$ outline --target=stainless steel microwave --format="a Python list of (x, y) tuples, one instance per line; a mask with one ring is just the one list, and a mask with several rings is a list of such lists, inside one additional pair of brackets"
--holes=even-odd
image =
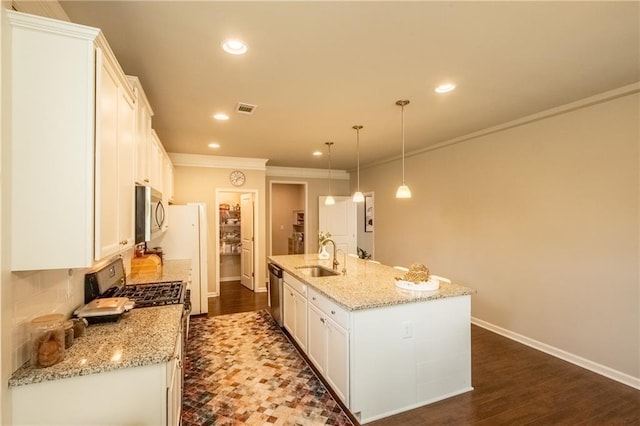
[(137, 184), (135, 198), (135, 244), (149, 241), (156, 237), (161, 232), (165, 219), (165, 210), (162, 201), (162, 194), (148, 186), (138, 186)]

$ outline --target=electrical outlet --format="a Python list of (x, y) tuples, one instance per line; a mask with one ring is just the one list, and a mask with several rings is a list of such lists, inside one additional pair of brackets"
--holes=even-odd
[(402, 322), (402, 337), (405, 338), (411, 338), (412, 336), (412, 325), (411, 321), (406, 321)]

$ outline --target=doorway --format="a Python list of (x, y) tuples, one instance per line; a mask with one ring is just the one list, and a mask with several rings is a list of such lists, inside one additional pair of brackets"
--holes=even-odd
[(307, 210), (307, 183), (291, 181), (270, 181), (270, 255), (302, 254), (307, 252), (308, 219)]
[(216, 248), (216, 293), (221, 296), (221, 283), (228, 283), (232, 285), (244, 286), (247, 290), (255, 291), (256, 287), (255, 278), (255, 266), (257, 262), (258, 251), (255, 244), (256, 226), (255, 220), (257, 205), (256, 199), (257, 195), (256, 191), (216, 190), (216, 220), (217, 228), (215, 233), (217, 241)]

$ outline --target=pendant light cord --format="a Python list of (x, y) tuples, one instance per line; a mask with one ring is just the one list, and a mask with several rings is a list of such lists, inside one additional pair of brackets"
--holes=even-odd
[(355, 125), (351, 127), (357, 131), (357, 192), (360, 192), (360, 177), (359, 173), (360, 169), (359, 164), (359, 131), (364, 127), (361, 125)]
[(332, 195), (332, 191), (331, 172), (331, 147), (333, 144), (333, 142), (326, 142), (326, 144), (328, 147), (328, 153), (329, 171), (328, 175), (329, 179), (329, 194), (330, 196)]
[(402, 104), (401, 107), (401, 115), (402, 137), (402, 184), (405, 185), (405, 139), (404, 118), (404, 104)]

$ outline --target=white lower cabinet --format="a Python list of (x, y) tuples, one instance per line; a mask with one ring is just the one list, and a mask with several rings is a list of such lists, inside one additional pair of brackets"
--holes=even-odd
[(183, 378), (181, 351), (182, 334), (179, 334), (174, 355), (168, 362), (137, 367), (117, 369), (113, 371), (50, 381), (11, 388), (13, 425), (119, 425), (178, 426), (180, 422)]
[(306, 299), (307, 286), (284, 272), (284, 293), (283, 297), (284, 325), (296, 342), (305, 353), (307, 352), (307, 297)]
[(313, 290), (309, 290), (308, 319), (308, 348), (307, 355), (345, 405), (349, 406), (349, 349), (348, 312)]

